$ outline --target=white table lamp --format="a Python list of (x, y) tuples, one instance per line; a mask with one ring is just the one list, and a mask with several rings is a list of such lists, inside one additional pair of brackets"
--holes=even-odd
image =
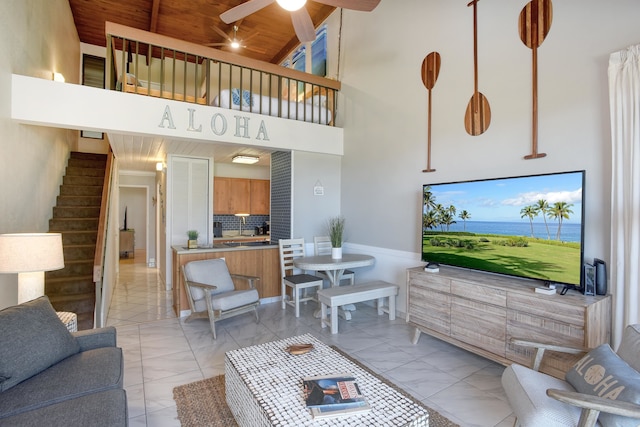
[(44, 295), (44, 272), (64, 268), (64, 260), (61, 233), (16, 233), (14, 234), (0, 234), (0, 273), (18, 273), (18, 304), (23, 303)]

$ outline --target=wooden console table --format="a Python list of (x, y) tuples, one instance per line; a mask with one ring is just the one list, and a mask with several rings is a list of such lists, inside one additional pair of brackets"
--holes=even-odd
[[(556, 344), (592, 348), (610, 341), (611, 319), (611, 296), (585, 296), (576, 291), (570, 291), (565, 295), (556, 294), (550, 295), (535, 293), (534, 288), (541, 285), (536, 281), (455, 268), (441, 266), (438, 273), (427, 272), (421, 267), (407, 269), (407, 322), (416, 328), (413, 342), (416, 343), (423, 332), (504, 365), (515, 363), (530, 365), (532, 350), (510, 344), (511, 338), (521, 338)], [(545, 358), (541, 371), (560, 378), (575, 362), (579, 356), (550, 352)]]

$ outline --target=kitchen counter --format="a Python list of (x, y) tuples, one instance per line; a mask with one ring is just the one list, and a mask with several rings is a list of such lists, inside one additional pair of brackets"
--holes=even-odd
[(214, 239), (214, 244), (197, 246), (199, 248), (190, 249), (185, 246), (178, 245), (172, 246), (173, 250), (180, 254), (216, 252), (224, 251), (245, 250), (261, 249), (278, 248), (278, 244), (273, 244), (268, 241), (248, 241), (239, 239), (230, 241), (223, 239), (218, 244)]
[(190, 309), (186, 296), (181, 267), (188, 262), (207, 259), (224, 258), (231, 273), (256, 276), (261, 278), (256, 284), (261, 300), (268, 299), (280, 296), (280, 276), (278, 244), (272, 244), (268, 242), (245, 241), (239, 240), (223, 243), (219, 243), (214, 240), (214, 244), (196, 249), (188, 249), (185, 244), (172, 246), (173, 270), (173, 306), (177, 316), (181, 317), (188, 314)]

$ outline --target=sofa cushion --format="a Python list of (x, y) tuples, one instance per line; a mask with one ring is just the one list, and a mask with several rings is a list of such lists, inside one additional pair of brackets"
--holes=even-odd
[(502, 384), (514, 413), (518, 415), (519, 425), (526, 426), (565, 427), (575, 427), (576, 421), (580, 416), (580, 409), (576, 407), (562, 403), (546, 395), (546, 390), (550, 388), (568, 391), (575, 391), (568, 383), (562, 380), (517, 364), (512, 364), (504, 370), (502, 377)]
[(25, 412), (0, 420), (0, 425), (7, 426), (30, 426), (37, 427), (41, 426), (56, 427), (81, 426), (103, 426), (116, 427), (128, 425), (128, 413), (126, 393), (124, 389), (114, 389), (79, 397), (75, 399), (68, 400), (42, 408)]
[(43, 296), (34, 300), (18, 305), (6, 308), (0, 312), (0, 367), (0, 391), (4, 391), (31, 377), (62, 360), (78, 352), (80, 348), (77, 341), (58, 317), (47, 297)]
[(624, 329), (622, 340), (617, 352), (618, 356), (627, 362), (631, 367), (640, 372), (640, 324), (633, 325), (629, 325)]
[(123, 364), (122, 349), (115, 347), (106, 347), (86, 351), (70, 356), (35, 376), (24, 381), (1, 394), (0, 403), (0, 418), (36, 409), (70, 399), (105, 390), (123, 388)]
[[(579, 392), (615, 400), (630, 402), (640, 404), (640, 373), (632, 368), (625, 361), (615, 354), (608, 344), (602, 344), (591, 351), (576, 363), (566, 374), (566, 380)], [(598, 419), (602, 426), (621, 426), (638, 427), (638, 421), (627, 417), (618, 416), (601, 412)]]

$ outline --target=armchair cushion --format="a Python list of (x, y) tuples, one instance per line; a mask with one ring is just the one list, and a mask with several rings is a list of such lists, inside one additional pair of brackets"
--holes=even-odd
[(60, 320), (47, 297), (43, 296), (34, 300), (18, 305), (10, 307), (0, 311), (0, 324), (3, 331), (0, 335), (0, 391), (4, 391), (33, 376), (62, 360), (81, 351), (79, 343)]
[(640, 324), (636, 324), (634, 325), (629, 325), (624, 329), (622, 340), (618, 349), (617, 354), (633, 368), (640, 373)]
[(513, 364), (506, 368), (502, 376), (502, 384), (514, 413), (518, 415), (518, 419), (521, 426), (568, 427), (575, 427), (576, 421), (580, 416), (580, 409), (560, 402), (547, 396), (545, 391), (550, 388), (570, 391), (574, 391), (568, 383), (562, 380), (517, 364)]
[[(615, 353), (608, 344), (602, 344), (591, 351), (576, 363), (566, 374), (566, 380), (578, 391), (582, 393), (599, 396), (613, 400), (617, 400), (640, 404), (640, 374)], [(638, 427), (638, 421), (630, 418), (618, 416), (602, 412), (598, 419), (602, 426), (621, 426)]]
[[(212, 291), (213, 295), (234, 290), (234, 284), (224, 258), (211, 259), (189, 262), (184, 266), (185, 272), (190, 281), (216, 286), (216, 290)], [(194, 301), (203, 300), (205, 290), (191, 285), (191, 295)]]
[(226, 311), (249, 304), (257, 302), (259, 299), (259, 295), (257, 289), (250, 289), (248, 290), (242, 290), (230, 292), (219, 295), (213, 295), (212, 300), (212, 306), (214, 310), (219, 310)]

